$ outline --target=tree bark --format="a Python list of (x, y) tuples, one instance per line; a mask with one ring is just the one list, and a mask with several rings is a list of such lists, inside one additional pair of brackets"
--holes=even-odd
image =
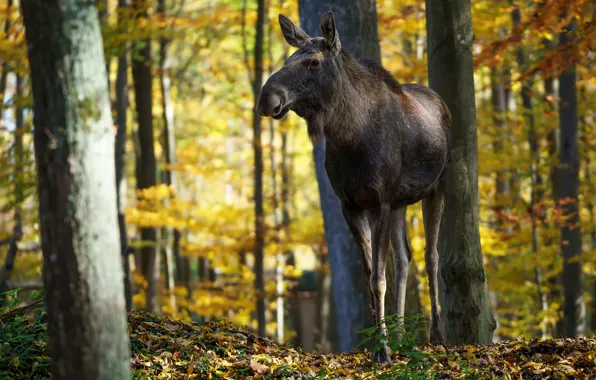
[[(124, 275), (124, 285), (126, 305), (126, 311), (132, 310), (132, 295), (130, 269), (128, 250), (128, 240), (125, 214), (127, 186), (125, 160), (125, 151), (127, 135), (128, 86), (128, 46), (125, 46), (123, 52), (118, 58), (117, 64), (116, 91), (116, 121), (117, 129), (115, 143), (115, 164), (117, 196), (118, 223), (120, 235), (120, 252), (122, 259)], [(129, 5), (129, 0), (119, 0), (118, 5), (120, 11), (126, 10)], [(119, 22), (123, 24), (126, 22), (119, 14)]]
[[(582, 252), (581, 231), (579, 220), (579, 201), (578, 197), (579, 187), (579, 167), (578, 130), (576, 72), (575, 64), (571, 64), (559, 77), (559, 92), (560, 138), (561, 142), (559, 155), (560, 159), (558, 205), (564, 220), (562, 221), (560, 246), (563, 257), (564, 321), (564, 331), (565, 337), (573, 337), (582, 336), (585, 332), (585, 302), (584, 298), (582, 261), (578, 259)], [(571, 35), (576, 29), (576, 19), (566, 26), (560, 36), (560, 45), (565, 45), (575, 38)]]
[(48, 313), (48, 329), (52, 361), (52, 378), (57, 379), (130, 379), (130, 357), (117, 228), (113, 127), (108, 93), (103, 49), (96, 4), (73, 1), (47, 1), (25, 0), (21, 4), (27, 40), (34, 107), (34, 144), (37, 167), (40, 225), (44, 267), (43, 275)]
[[(362, 339), (358, 331), (373, 325), (373, 321), (369, 306), (368, 279), (364, 279), (362, 255), (351, 234), (341, 210), (341, 204), (330, 184), (324, 165), (326, 144), (324, 140), (313, 146), (313, 153), (323, 218), (331, 272), (334, 303), (338, 334), (338, 350), (345, 352), (352, 351)], [(371, 0), (321, 0), (313, 1), (299, 0), (299, 10), (302, 29), (312, 37), (320, 35), (319, 26), (322, 15), (329, 10), (334, 12), (338, 31), (343, 47), (357, 57), (366, 57), (381, 62), (376, 17), (376, 3)]]
[[(154, 150), (153, 122), (152, 105), (153, 100), (151, 62), (151, 39), (145, 39), (139, 53), (139, 58), (133, 59), (132, 68), (138, 127), (138, 138), (140, 153), (139, 161), (140, 167), (137, 173), (137, 189), (146, 189), (156, 185), (156, 162)], [(159, 278), (159, 256), (156, 251), (157, 233), (155, 228), (142, 228), (141, 233), (141, 239), (143, 243), (141, 250), (141, 269), (147, 280), (148, 285), (146, 293), (146, 310), (153, 313), (157, 308), (157, 285)], [(136, 12), (139, 19), (146, 18), (148, 5), (146, 0), (133, 0), (132, 5)]]
[(444, 283), (441, 289), (442, 310), (447, 343), (452, 344), (474, 343), (490, 345), (496, 323), (492, 313), (480, 246), (478, 204), (478, 161), (472, 47), (474, 36), (472, 26), (470, 0), (455, 0), (447, 2), (440, 0), (426, 0), (426, 11), (428, 47), (428, 66), (430, 87), (439, 93), (446, 102), (453, 116), (451, 161), (446, 171), (445, 207), (439, 235), (439, 248), (441, 275)]

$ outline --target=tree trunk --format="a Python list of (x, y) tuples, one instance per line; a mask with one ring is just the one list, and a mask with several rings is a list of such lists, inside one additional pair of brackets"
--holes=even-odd
[[(559, 159), (558, 155), (559, 149), (559, 137), (558, 128), (554, 127), (547, 133), (548, 155), (548, 160), (550, 167), (548, 179), (551, 191), (551, 197), (555, 202), (558, 198), (558, 173)], [(547, 74), (544, 80), (544, 100), (547, 105), (547, 113), (554, 114), (556, 110), (555, 100), (556, 96), (554, 82), (554, 77)], [(556, 276), (552, 276), (547, 280), (549, 292), (548, 297), (550, 302), (556, 302), (561, 304), (561, 295), (559, 289), (559, 280)], [(551, 336), (555, 338), (559, 338), (563, 337), (563, 320), (559, 319), (553, 324)], [(546, 247), (555, 244), (555, 239), (549, 236), (550, 231), (553, 227), (552, 223), (544, 223), (544, 229), (546, 230), (547, 236), (544, 243)], [(555, 48), (553, 41), (545, 38), (542, 42), (544, 51), (549, 51)]]
[[(277, 172), (275, 144), (275, 124), (274, 119), (269, 118), (269, 136), (271, 179), (272, 188), (273, 212), (275, 235), (275, 243), (279, 248), (279, 232), (282, 226), (282, 222), (281, 211), (279, 201), (279, 192), (277, 176)], [(275, 278), (276, 284), (276, 336), (279, 343), (283, 343), (284, 339), (284, 329), (285, 329), (283, 288), (284, 270), (285, 264), (283, 252), (279, 251), (276, 254)], [(273, 65), (274, 59), (272, 51), (272, 28), (271, 21), (268, 19), (268, 35), (267, 39), (268, 43), (269, 72), (270, 76), (274, 71)], [(281, 129), (281, 123), (278, 123), (278, 124)]]
[[(14, 185), (15, 205), (13, 234), (10, 239), (9, 247), (5, 259), (4, 264), (0, 269), (0, 306), (2, 306), (4, 299), (3, 293), (9, 290), (9, 280), (11, 275), (18, 250), (18, 243), (22, 236), (22, 219), (21, 215), (24, 198), (24, 175), (23, 166), (24, 154), (23, 145), (24, 123), (24, 115), (23, 108), (20, 104), (16, 106), (15, 115), (15, 129), (14, 134), (15, 138), (14, 147), (14, 162), (15, 166), (14, 175)], [(21, 102), (24, 92), (24, 81), (22, 75), (17, 75), (16, 82), (16, 89), (14, 97), (15, 102)]]
[[(287, 129), (285, 126), (285, 121), (280, 122), (281, 148), (281, 159), (280, 163), (281, 181), (280, 197), (281, 197), (282, 228), (285, 232), (284, 236), (287, 241), (291, 241), (291, 236), (290, 225), (291, 221), (290, 216), (290, 177), (291, 173), (289, 163), (290, 155), (288, 143), (289, 138)], [(298, 311), (293, 309), (293, 303), (288, 301), (287, 305), (288, 311), (285, 324), (291, 326), (295, 326), (295, 320), (299, 314)], [(285, 265), (293, 265), (294, 261), (294, 253), (288, 250), (283, 253)]]
[[(128, 47), (126, 46), (123, 53), (118, 58), (117, 76), (116, 79), (116, 121), (117, 129), (115, 143), (115, 168), (116, 176), (117, 198), (118, 221), (120, 236), (120, 251), (122, 259), (124, 275), (124, 285), (126, 305), (127, 312), (132, 310), (132, 296), (127, 232), (125, 215), (127, 186), (125, 164), (125, 152), (127, 133), (128, 88)], [(125, 10), (129, 5), (129, 0), (119, 0), (118, 5), (120, 11)], [(119, 22), (123, 24), (126, 22), (119, 14)]]
[[(531, 236), (532, 242), (531, 247), (533, 255), (536, 257), (535, 278), (537, 290), (538, 306), (543, 316), (540, 327), (540, 335), (544, 340), (547, 336), (547, 324), (546, 313), (548, 309), (548, 303), (547, 296), (543, 289), (542, 269), (539, 265), (538, 254), (539, 256), (539, 236), (537, 224), (537, 220), (544, 221), (544, 214), (541, 207), (536, 204), (541, 201), (544, 194), (542, 177), (539, 171), (539, 137), (536, 131), (532, 102), (532, 84), (533, 80), (530, 75), (522, 80), (522, 84), (521, 93), (524, 117), (526, 123), (528, 128), (528, 141), (530, 149), (531, 185), (530, 204), (528, 205), (531, 221)], [(521, 41), (517, 41), (516, 58), (520, 74), (528, 70), (527, 58), (524, 46)], [(515, 6), (512, 12), (512, 20), (514, 28), (519, 27), (521, 21), (520, 6)], [(514, 6), (514, 1), (510, 0), (510, 4)]]
[[(412, 258), (409, 265), (408, 272), (408, 277), (406, 291), (405, 317), (412, 317), (423, 314), (423, 312), (419, 289), (420, 285), (417, 271), (415, 263)], [(425, 344), (428, 340), (428, 329), (426, 325), (418, 326), (416, 327), (420, 329), (415, 332), (418, 344)]]
[[(364, 279), (364, 269), (361, 252), (355, 242), (342, 213), (341, 204), (330, 184), (324, 165), (326, 144), (324, 139), (321, 143), (313, 145), (313, 153), (318, 184), (331, 272), (334, 303), (338, 334), (338, 350), (345, 352), (352, 351), (362, 339), (358, 331), (373, 325), (373, 320), (369, 305), (368, 279)], [(299, 10), (302, 29), (312, 36), (320, 35), (319, 26), (322, 15), (327, 11), (333, 11), (341, 40), (344, 47), (357, 57), (367, 57), (381, 62), (376, 17), (376, 6), (373, 0), (321, 0), (313, 1), (299, 0)]]
[(266, 311), (264, 279), (264, 247), (265, 229), (263, 203), (263, 157), (261, 135), (261, 118), (256, 111), (256, 106), (261, 91), (263, 76), (263, 55), (265, 12), (265, 0), (258, 0), (255, 43), (254, 48), (254, 63), (253, 92), (254, 99), (253, 116), (253, 137), (254, 165), (255, 169), (254, 176), (255, 227), (255, 262), (254, 266), (255, 278), (255, 289), (257, 293), (256, 302), (256, 308), (258, 328), (258, 334), (262, 336), (266, 335)]
[(57, 379), (130, 379), (130, 356), (118, 238), (114, 154), (114, 141), (102, 42), (96, 6), (92, 3), (69, 1), (44, 1), (26, 0), (21, 3), (28, 48), (34, 106), (34, 145), (37, 166), (40, 224), (44, 269), (43, 273), (48, 313), (48, 329), (52, 361), (52, 378)]
[(451, 161), (446, 171), (445, 208), (439, 235), (439, 248), (441, 277), (444, 281), (441, 291), (442, 308), (447, 344), (477, 343), (490, 345), (496, 323), (492, 313), (480, 246), (478, 204), (478, 161), (472, 50), (473, 34), (469, 0), (455, 0), (447, 2), (440, 0), (426, 0), (426, 12), (428, 43), (428, 66), (430, 86), (441, 95), (446, 102), (453, 116)]
[[(276, 252), (276, 266), (275, 270), (276, 276), (276, 335), (279, 343), (283, 343), (284, 337), (284, 309), (283, 288), (284, 260), (282, 252)], [(281, 227), (282, 223), (280, 212), (277, 179), (277, 170), (275, 156), (275, 149), (274, 145), (275, 137), (275, 131), (273, 119), (271, 119), (269, 123), (270, 147), (270, 161), (272, 181), (272, 191), (274, 218), (274, 227), (276, 230), (275, 241), (279, 247), (279, 241), (277, 231)]]
[[(500, 70), (496, 68), (491, 68), (491, 101), (494, 115), (493, 118), (494, 124), (497, 129), (493, 143), (493, 148), (496, 155), (503, 154), (503, 142), (507, 137), (510, 132), (507, 127), (506, 121), (508, 106), (505, 93), (506, 70)], [(498, 170), (496, 174), (496, 181), (495, 185), (496, 189), (495, 200), (496, 205), (494, 209), (495, 213), (495, 226), (497, 231), (504, 232), (502, 228), (502, 220), (503, 204), (507, 202), (506, 198), (510, 195), (511, 187), (510, 181), (507, 177), (505, 170)]]
[[(577, 111), (576, 76), (575, 64), (571, 64), (559, 77), (559, 92), (560, 138), (561, 142), (560, 149), (559, 188), (558, 201), (563, 219), (561, 227), (561, 240), (560, 245), (563, 257), (564, 321), (564, 337), (573, 337), (582, 336), (585, 332), (585, 310), (582, 263), (579, 257), (582, 251), (581, 242), (581, 228), (579, 222), (579, 206), (578, 202), (579, 178), (578, 122)], [(560, 44), (564, 45), (573, 40), (572, 36), (567, 33), (574, 33), (576, 26), (576, 19), (566, 26), (560, 36)]]
[[(109, 0), (97, 0), (98, 15), (100, 24), (100, 31), (108, 26), (108, 22)], [(105, 61), (106, 78), (108, 90), (108, 96), (111, 97), (110, 67), (110, 57), (106, 56)]]
[[(175, 144), (174, 121), (174, 109), (171, 97), (171, 83), (167, 58), (168, 39), (162, 36), (159, 41), (160, 50), (159, 61), (159, 73), (161, 97), (163, 130), (162, 139), (162, 143), (165, 159), (165, 167), (162, 171), (162, 182), (176, 190), (177, 184), (175, 173), (171, 169), (171, 165), (175, 164)], [(162, 235), (163, 249), (166, 262), (167, 278), (166, 287), (168, 289), (170, 305), (174, 316), (177, 312), (177, 306), (175, 293), (174, 258), (175, 258), (179, 272), (183, 264), (181, 258), (180, 251), (174, 252), (174, 245), (180, 246), (174, 241), (171, 246), (169, 236), (173, 235), (171, 227), (163, 227), (161, 233)], [(159, 0), (157, 11), (161, 16), (165, 23), (166, 13), (166, 5), (165, 0)], [(166, 207), (169, 207), (169, 200), (166, 200)]]
[[(139, 58), (133, 59), (132, 67), (138, 127), (138, 137), (140, 152), (140, 167), (137, 173), (137, 189), (146, 189), (156, 185), (156, 162), (154, 150), (153, 122), (152, 105), (153, 98), (152, 87), (151, 56), (151, 41), (148, 39), (143, 41), (143, 45), (139, 52)], [(142, 228), (141, 233), (141, 239), (143, 243), (141, 250), (141, 270), (147, 281), (148, 285), (146, 293), (146, 311), (151, 312), (157, 310), (157, 285), (159, 278), (159, 256), (156, 251), (157, 235), (155, 228)], [(132, 4), (139, 19), (146, 18), (148, 5), (145, 0), (133, 0)]]
[[(591, 111), (586, 110), (580, 117), (580, 121), (582, 138), (582, 151), (586, 152), (584, 156), (584, 166), (583, 170), (584, 174), (584, 181), (587, 191), (584, 199), (585, 207), (588, 211), (589, 217), (589, 235), (590, 249), (596, 253), (596, 215), (594, 211), (594, 203), (593, 198), (596, 193), (596, 189), (592, 180), (592, 161), (589, 152), (594, 149), (594, 143), (591, 134), (592, 130), (586, 115)], [(591, 283), (590, 289), (591, 295), (590, 307), (588, 309), (589, 313), (586, 317), (586, 330), (590, 330), (594, 334), (596, 334), (596, 275), (590, 275), (589, 280)], [(586, 96), (586, 86), (581, 86), (579, 102), (588, 100)]]
[[(4, 100), (6, 91), (7, 79), (9, 70), (7, 65), (7, 61), (3, 61), (0, 67), (0, 119), (1, 121), (4, 111)], [(11, 27), (10, 11), (13, 6), (13, 0), (8, 0), (6, 8), (6, 20), (4, 26), (4, 33), (7, 37)]]

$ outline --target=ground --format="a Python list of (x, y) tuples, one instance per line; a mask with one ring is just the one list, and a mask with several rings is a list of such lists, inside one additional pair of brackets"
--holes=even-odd
[[(485, 346), (421, 346), (393, 353), (393, 366), (378, 367), (371, 364), (368, 353), (332, 354), (305, 353), (286, 345), (281, 345), (225, 322), (198, 324), (163, 318), (144, 312), (128, 313), (132, 354), (131, 363), (134, 379), (363, 379), (451, 379), (455, 378), (536, 379), (596, 379), (596, 340), (592, 338), (545, 340), (516, 340)], [(31, 307), (0, 314), (0, 379), (39, 379), (50, 378), (49, 350), (47, 340), (46, 313), (41, 302)]]

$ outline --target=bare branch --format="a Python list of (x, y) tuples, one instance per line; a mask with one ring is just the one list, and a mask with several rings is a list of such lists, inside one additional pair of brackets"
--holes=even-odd
[(8, 291), (9, 290), (18, 289), (29, 290), (43, 289), (43, 284), (41, 280), (21, 280), (19, 281), (6, 281)]

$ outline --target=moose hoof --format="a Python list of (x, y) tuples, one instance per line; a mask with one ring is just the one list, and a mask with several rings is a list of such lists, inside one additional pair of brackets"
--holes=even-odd
[(379, 364), (392, 364), (392, 361), (390, 355), (389, 350), (387, 346), (384, 346), (378, 351), (374, 353), (373, 358), (374, 363)]

